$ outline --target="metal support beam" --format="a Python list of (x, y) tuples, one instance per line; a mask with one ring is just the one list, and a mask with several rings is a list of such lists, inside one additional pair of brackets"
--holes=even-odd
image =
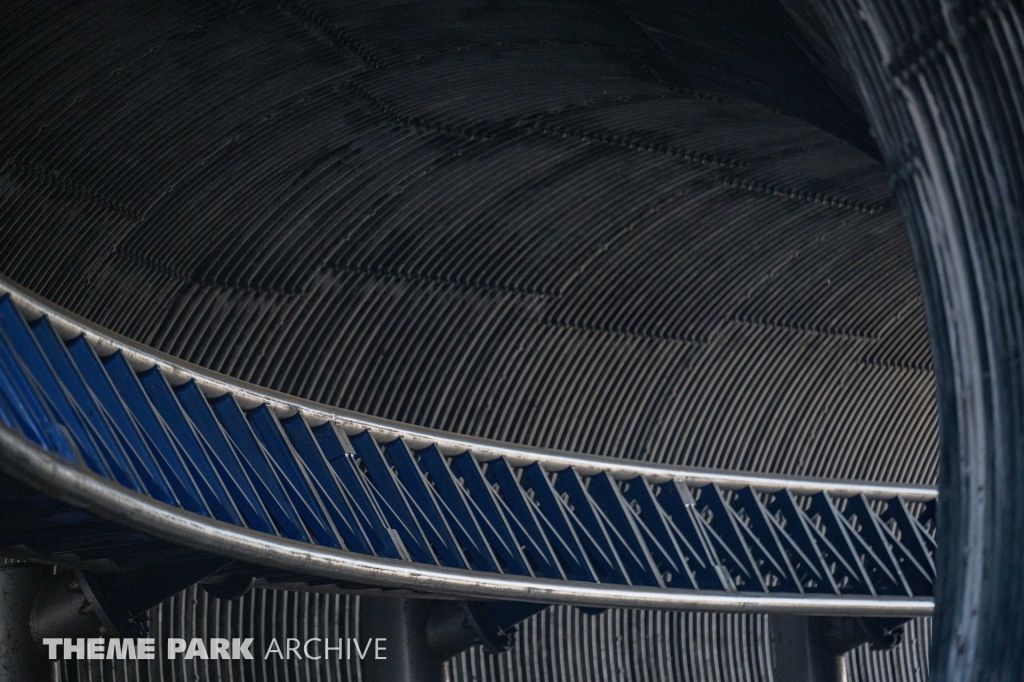
[(902, 641), (902, 620), (837, 617), (814, 617), (774, 614), (769, 616), (769, 626), (773, 671), (773, 679), (789, 682), (849, 682), (844, 653), (868, 642), (873, 650), (887, 650)]
[(44, 650), (33, 641), (30, 625), (33, 604), (41, 586), (53, 572), (48, 567), (27, 565), (0, 566), (0, 678), (6, 682), (40, 682), (57, 679), (55, 664), (49, 661)]
[(377, 597), (360, 597), (359, 636), (362, 641), (379, 638), (385, 639), (386, 657), (378, 659), (375, 654), (375, 646), (371, 645), (369, 655), (361, 662), (363, 682), (449, 682), (448, 663), (433, 652), (427, 639), (427, 623), (432, 606), (431, 601)]
[(835, 653), (826, 641), (821, 618), (781, 615), (769, 615), (769, 626), (773, 667), (773, 679), (791, 682), (849, 682), (843, 655)]

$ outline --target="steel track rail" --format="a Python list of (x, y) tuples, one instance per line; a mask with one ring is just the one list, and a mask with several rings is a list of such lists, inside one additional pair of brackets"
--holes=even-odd
[(759, 613), (794, 613), (813, 615), (916, 617), (931, 615), (935, 605), (931, 598), (790, 596), (700, 592), (658, 588), (570, 583), (556, 580), (493, 575), (363, 556), (270, 536), (186, 512), (121, 488), (101, 477), (68, 464), (16, 434), (0, 426), (0, 471), (57, 499), (133, 529), (194, 549), (317, 577), (398, 588), (476, 600), (510, 600), (578, 606)]
[[(328, 407), (239, 382), (160, 353), (105, 331), (0, 279), (0, 302), (6, 294), (24, 320), (43, 318), (66, 343), (83, 335), (97, 357), (120, 354), (140, 378), (155, 367), (170, 387), (194, 383), (210, 403), (226, 395), (249, 417), (268, 407), (251, 426), (264, 442), (298, 414), (300, 430), (330, 426), (353, 465), (351, 471), (384, 507), (397, 495), (404, 500), (386, 539), (405, 529), (405, 543), (395, 539), (391, 557), (376, 551), (350, 552), (348, 542), (298, 541), (284, 532), (264, 532), (164, 503), (75, 464), (10, 429), (0, 427), (0, 472), (56, 500), (167, 543), (310, 579), (363, 584), (473, 600), (503, 600), (602, 607), (908, 617), (927, 615), (933, 610), (930, 536), (916, 517), (936, 498), (931, 488), (710, 471), (544, 451), (444, 433)], [(442, 476), (459, 474), (457, 459), (471, 456), (473, 477), (491, 467), (506, 472), (502, 484), (492, 478), (482, 494), (518, 495), (521, 513), (537, 518), (536, 537), (519, 541), (536, 542), (531, 567), (524, 559), (519, 571), (498, 568), (496, 543), (451, 532), (461, 522), (442, 497), (447, 493), (470, 499), (461, 477), (447, 488), (414, 482), (436, 480), (438, 462), (428, 479), (425, 451), (440, 454)], [(655, 500), (660, 490), (671, 490), (677, 499), (674, 521)], [(689, 588), (675, 588), (666, 565), (687, 576)], [(782, 498), (809, 500), (783, 508), (770, 506)], [(516, 514), (493, 507), (496, 525)], [(622, 496), (635, 479), (645, 495)], [(832, 519), (816, 531), (815, 513)], [(284, 437), (278, 446), (301, 461)], [(685, 557), (685, 523), (693, 543)], [(845, 576), (831, 575), (837, 563), (845, 565)], [(477, 570), (489, 554), (493, 570)], [(296, 528), (311, 530), (309, 513)], [(688, 498), (696, 490), (701, 505)], [(23, 332), (22, 344), (35, 342)]]

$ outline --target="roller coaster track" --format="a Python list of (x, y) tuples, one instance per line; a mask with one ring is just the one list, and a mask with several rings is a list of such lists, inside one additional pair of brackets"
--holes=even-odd
[(250, 575), (266, 583), (326, 591), (371, 587), (436, 597), (588, 606), (901, 617), (925, 616), (933, 611), (935, 490), (929, 488), (719, 472), (553, 452), (453, 435), (336, 409), (249, 385), (175, 359), (109, 333), (0, 279), (0, 553), (110, 572), (135, 572), (166, 561), (222, 559), (220, 573)]

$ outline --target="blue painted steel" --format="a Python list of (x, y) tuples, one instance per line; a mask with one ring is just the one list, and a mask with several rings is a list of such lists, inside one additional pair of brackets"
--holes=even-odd
[(293, 506), (299, 513), (301, 519), (319, 544), (332, 547), (343, 547), (342, 543), (338, 532), (330, 518), (318, 493), (310, 481), (303, 463), (297, 456), (284, 434), (276, 417), (267, 406), (263, 405), (249, 412), (247, 416), (254, 432), (265, 449)]
[(299, 461), (305, 464), (309, 472), (308, 481), (319, 494), (322, 502), (347, 548), (360, 553), (372, 553), (368, 540), (358, 521), (340, 482), (328, 463), (301, 415), (296, 414), (280, 423), (294, 448)]
[[(916, 568), (922, 575), (924, 582), (930, 585), (935, 580), (935, 568), (933, 555), (935, 548), (934, 541), (920, 522), (910, 511), (904, 501), (898, 498), (894, 498), (885, 502), (885, 509), (881, 515), (883, 520), (894, 524), (899, 534), (898, 544), (909, 553), (911, 558), (916, 562)], [(916, 592), (920, 587), (914, 588)]]
[[(662, 557), (667, 555), (640, 517), (627, 503), (619, 487), (606, 473), (602, 472), (591, 477), (589, 481), (589, 497), (593, 499), (595, 513), (604, 519), (610, 538), (628, 573), (633, 584), (665, 587), (664, 573), (659, 569), (652, 554), (657, 551)], [(578, 474), (573, 472), (579, 486), (584, 485)]]
[(772, 587), (788, 592), (803, 592), (802, 586), (797, 578), (789, 556), (776, 531), (778, 525), (770, 521), (771, 517), (754, 491), (749, 488), (742, 488), (734, 492), (735, 498), (732, 508), (744, 512), (747, 521), (738, 525), (744, 535), (746, 544), (750, 547), (752, 555), (756, 557), (763, 574), (767, 572)]
[(393, 471), (381, 452), (379, 446), (367, 431), (350, 437), (351, 442), (373, 485), (376, 501), (390, 526), (396, 530), (412, 560), (423, 563), (437, 564), (437, 559), (409, 505), (408, 494), (399, 484)]
[(863, 565), (859, 560), (847, 534), (844, 519), (832, 500), (824, 493), (818, 493), (811, 497), (810, 511), (818, 517), (822, 530), (822, 542), (819, 546), (823, 551), (826, 561), (835, 563), (835, 574), (839, 589), (848, 588), (859, 594), (877, 595), (878, 594)]
[(72, 359), (84, 380), (111, 421), (112, 427), (135, 463), (135, 468), (150, 495), (164, 503), (181, 506), (169, 483), (160, 468), (157, 459), (120, 396), (116, 391), (107, 373), (84, 337), (80, 336), (67, 345)]
[(537, 462), (522, 468), (519, 483), (532, 498), (540, 512), (538, 516), (551, 544), (562, 563), (564, 571), (570, 579), (596, 583), (599, 579), (593, 563), (598, 563), (608, 582), (625, 582), (621, 574), (612, 563), (613, 559), (582, 524), (554, 487), (550, 478)]
[[(478, 465), (470, 453), (465, 452), (450, 459), (449, 464), (452, 473), (465, 487), (466, 496), (482, 531), (488, 543), (502, 563), (504, 572), (517, 575), (530, 576), (534, 575), (524, 547), (517, 542), (513, 528), (499, 506), (500, 502), (495, 492), (485, 479)], [(426, 459), (429, 467), (437, 454), (436, 448), (426, 448)]]
[(459, 545), (455, 539), (452, 529), (438, 504), (438, 493), (428, 484), (409, 450), (399, 438), (385, 444), (384, 453), (397, 475), (398, 481), (408, 493), (411, 508), (422, 531), (444, 565), (459, 568), (468, 568), (468, 563)]
[[(106, 455), (97, 444), (84, 417), (69, 396), (26, 325), (8, 297), (0, 301), (0, 324), (4, 328), (0, 340), (6, 351), (18, 357), (22, 366), (30, 373), (32, 384), (39, 387), (39, 393), (63, 426), (69, 430), (86, 464), (94, 471), (111, 478), (111, 468)], [(118, 478), (131, 478), (126, 472), (119, 472)]]
[(500, 572), (497, 558), (485, 538), (479, 522), (489, 523), (445, 463), (443, 457), (433, 445), (418, 452), (420, 465), (437, 491), (435, 495), (437, 504), (443, 511), (444, 517), (468, 555), (473, 569), (490, 572)]
[[(565, 518), (569, 520), (577, 541), (583, 548), (597, 574), (603, 582), (626, 584), (632, 584), (630, 578), (619, 554), (613, 546), (608, 526), (603, 522), (595, 503), (590, 497), (583, 482), (575, 470), (568, 468), (555, 475), (555, 489), (560, 495)], [(541, 491), (543, 498), (549, 499), (545, 489)], [(543, 488), (547, 488), (542, 481), (538, 485)], [(546, 478), (538, 465), (541, 477)], [(535, 473), (530, 479), (538, 480)]]
[(111, 464), (111, 469), (115, 479), (124, 486), (141, 493), (148, 493), (148, 489), (142, 483), (134, 466), (111, 427), (110, 420), (99, 405), (72, 361), (66, 347), (53, 330), (44, 317), (34, 324), (33, 329), (37, 342), (58, 378), (63, 385), (81, 416), (90, 433), (96, 440), (98, 446), (102, 447)]
[[(671, 528), (672, 521), (667, 512), (658, 503), (648, 482), (638, 478), (621, 484), (621, 495), (640, 520), (638, 526), (643, 534), (641, 541), (646, 544), (666, 586), (687, 589), (698, 589), (699, 584), (687, 560), (687, 556), (693, 557), (694, 553), (684, 538), (678, 537)], [(684, 552), (683, 546), (687, 546), (689, 553)], [(616, 485), (613, 481), (608, 481), (612, 485)]]
[(225, 432), (240, 454), (240, 459), (247, 467), (250, 479), (277, 524), (282, 535), (294, 540), (310, 542), (310, 537), (299, 518), (299, 514), (286, 493), (263, 447), (257, 440), (243, 414), (231, 394), (226, 394), (211, 401), (211, 405)]
[(209, 404), (194, 380), (175, 388), (180, 405), (197, 431), (197, 436), (211, 452), (211, 460), (218, 469), (228, 493), (250, 528), (266, 533), (277, 534), (276, 530), (261, 497), (241, 464), (239, 451), (228, 438), (213, 413)]
[(354, 449), (351, 444), (346, 448), (343, 439), (347, 441), (343, 434), (339, 433), (334, 425), (326, 423), (313, 429), (314, 436), (325, 456), (352, 502), (352, 508), (376, 555), (389, 558), (408, 558), (400, 549), (390, 528), (383, 519), (383, 513), (376, 501), (371, 486), (364, 473), (356, 467)]
[[(935, 577), (934, 504), (833, 497), (826, 492), (798, 496), (789, 491), (723, 490), (713, 483), (692, 489), (680, 480), (615, 479), (606, 472), (586, 473), (569, 466), (553, 473), (535, 462), (522, 465), (501, 457), (480, 460), (468, 451), (449, 457), (430, 444), (416, 451), (400, 438), (381, 439), (367, 431), (347, 434), (337, 423), (310, 424), (302, 412), (281, 417), (266, 403), (244, 411), (231, 393), (209, 398), (193, 380), (172, 388), (159, 368), (134, 369), (119, 351), (100, 360), (83, 336), (63, 341), (45, 318), (28, 325), (8, 297), (0, 298), (0, 421), (38, 444), (113, 481), (159, 501), (254, 530), (362, 554), (470, 570), (577, 581), (755, 593), (930, 596)], [(2, 500), (0, 513), (11, 519), (33, 518), (33, 534), (15, 539), (57, 552), (70, 529), (96, 524), (83, 514), (60, 512), (39, 503), (21, 506)], [(474, 607), (479, 618), (500, 624), (540, 607), (510, 602)], [(80, 556), (102, 557), (106, 549), (102, 532), (75, 547)]]
[(241, 516), (233, 500), (229, 495), (211, 460), (212, 454), (204, 441), (199, 438), (195, 426), (184, 413), (177, 399), (161, 373), (155, 367), (139, 374), (140, 382), (155, 409), (162, 419), (175, 448), (191, 474), (194, 481), (216, 518), (223, 521), (241, 525)]
[(195, 513), (211, 516), (209, 509), (189, 471), (180, 451), (173, 442), (162, 419), (148, 399), (137, 376), (121, 353), (116, 353), (102, 360), (108, 375), (152, 451), (158, 455), (165, 474), (184, 508)]
[(79, 454), (70, 446), (70, 434), (61, 431), (61, 427), (57, 419), (45, 404), (33, 385), (27, 369), (23, 368), (7, 342), (2, 328), (0, 328), (0, 388), (4, 396), (5, 418), (7, 425), (22, 433), (40, 446), (59, 453), (62, 458), (77, 464), (82, 460)]
[[(495, 497), (508, 509), (503, 515), (515, 532), (517, 540), (531, 560), (535, 574), (541, 577), (565, 579), (566, 575), (561, 566), (555, 558), (555, 552), (549, 539), (549, 535), (540, 526), (541, 512), (528, 498), (524, 489), (520, 487), (511, 466), (503, 459), (497, 459), (487, 463), (486, 475), (501, 497)], [(555, 537), (554, 540), (561, 543), (561, 539)]]
[(804, 591), (815, 593), (835, 593), (839, 591), (832, 573), (826, 570), (827, 562), (819, 544), (815, 540), (816, 532), (790, 492), (785, 489), (772, 494), (767, 508), (774, 513), (772, 518), (779, 521), (782, 532), (778, 534), (790, 545), (787, 549)]
[(681, 550), (685, 548), (688, 567), (692, 570), (699, 589), (735, 591), (734, 580), (721, 562), (712, 546), (713, 533), (696, 508), (696, 501), (688, 487), (676, 481), (672, 481), (661, 486), (657, 498), (658, 502), (668, 518), (669, 526), (674, 532), (674, 536), (681, 542), (679, 546)]

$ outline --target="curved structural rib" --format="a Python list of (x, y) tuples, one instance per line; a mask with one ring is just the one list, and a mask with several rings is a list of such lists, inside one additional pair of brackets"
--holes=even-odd
[(458, 437), (379, 420), (273, 394), (179, 362), (103, 332), (8, 285), (0, 286), (0, 472), (86, 515), (46, 505), (10, 482), (0, 487), (2, 502), (15, 512), (0, 534), (0, 546), (116, 569), (135, 569), (169, 550), (156, 542), (235, 560), (231, 570), (271, 581), (380, 586), (448, 597), (604, 606), (918, 617), (930, 613), (934, 571), (931, 520), (935, 491), (924, 488), (730, 474), (550, 453)]
[(943, 502), (937, 511), (940, 545), (932, 673), (935, 680), (1020, 680), (1024, 669), (1024, 619), (1019, 606), (1023, 590), (1024, 470), (1021, 466), (1024, 404), (1024, 168), (1024, 10), (1019, 2), (941, 2), (937, 0), (833, 0), (823, 5), (836, 41), (855, 77), (908, 224), (926, 300), (939, 395), (941, 446), (939, 474)]

